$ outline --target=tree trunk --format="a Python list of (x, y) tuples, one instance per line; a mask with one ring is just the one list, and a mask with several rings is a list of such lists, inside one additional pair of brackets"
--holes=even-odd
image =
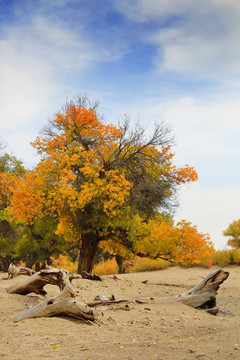
[(8, 268), (11, 261), (11, 258), (9, 257), (2, 257), (0, 258), (1, 264), (1, 270), (4, 272), (8, 272)]
[(99, 253), (98, 245), (99, 241), (97, 234), (89, 232), (90, 233), (82, 234), (82, 242), (80, 250), (80, 254), (78, 260), (78, 273), (81, 274), (84, 270), (88, 273), (92, 272), (93, 267), (97, 260)]
[(125, 273), (125, 270), (123, 266), (123, 260), (124, 260), (122, 256), (117, 254), (115, 257), (118, 267), (118, 273), (120, 274)]

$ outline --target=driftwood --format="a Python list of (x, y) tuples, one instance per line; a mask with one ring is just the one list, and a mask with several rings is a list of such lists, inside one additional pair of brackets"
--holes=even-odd
[[(65, 277), (66, 277), (66, 275), (71, 283), (73, 279), (80, 279), (81, 277), (80, 275), (72, 273), (65, 269), (61, 269), (61, 271), (65, 273)], [(48, 262), (45, 262), (44, 265), (45, 269), (57, 272), (59, 271), (59, 269), (51, 267), (51, 266), (46, 263)]]
[(65, 316), (79, 319), (89, 323), (95, 321), (95, 317), (92, 310), (85, 304), (76, 300), (76, 292), (69, 280), (68, 277), (63, 274), (62, 279), (62, 286), (63, 290), (56, 296), (48, 299), (37, 305), (31, 308), (24, 311), (16, 316), (13, 321), (17, 322), (24, 319), (42, 317)]
[(73, 279), (79, 279), (81, 276), (71, 273), (64, 269), (60, 270), (61, 269), (54, 268), (46, 264), (45, 265), (46, 268), (39, 271), (35, 273), (31, 276), (29, 278), (25, 279), (20, 282), (4, 289), (8, 292), (14, 294), (26, 295), (33, 292), (44, 296), (48, 293), (44, 290), (44, 286), (48, 284), (57, 285), (62, 290), (63, 283), (65, 278), (69, 278), (68, 279), (71, 283)]
[(229, 273), (224, 271), (220, 268), (212, 272), (207, 276), (199, 283), (195, 286), (189, 290), (181, 294), (171, 297), (161, 298), (161, 300), (172, 301), (179, 301), (191, 307), (203, 309), (208, 312), (215, 315), (220, 311), (216, 305), (216, 299), (217, 291), (222, 283), (229, 277)]
[(66, 272), (58, 269), (43, 269), (18, 283), (14, 284), (9, 287), (4, 289), (9, 293), (14, 294), (26, 295), (33, 292), (44, 296), (48, 293), (44, 290), (44, 286), (48, 284), (57, 285), (61, 289), (65, 278), (68, 276)]
[[(229, 273), (224, 271), (220, 268), (213, 272), (212, 272), (199, 283), (195, 286), (189, 290), (181, 294), (175, 296), (159, 298), (159, 299), (167, 302), (178, 301), (192, 307), (197, 308), (203, 309), (208, 312), (215, 315), (220, 311), (216, 305), (216, 299), (217, 291), (222, 283), (229, 277)], [(112, 298), (108, 299), (97, 299), (93, 302), (88, 303), (88, 307), (95, 307), (101, 305), (109, 306), (122, 303), (128, 303), (128, 300), (115, 300), (113, 296)], [(146, 303), (146, 301), (137, 299), (136, 302), (139, 303)]]
[(114, 295), (113, 295), (109, 298), (107, 298), (103, 295), (100, 295), (96, 296), (94, 301), (86, 304), (91, 308), (93, 307), (97, 309), (95, 310), (124, 310), (129, 311), (130, 309), (128, 303), (131, 301), (124, 299), (120, 300), (116, 300)]
[(88, 273), (85, 271), (84, 270), (81, 274), (81, 275), (83, 279), (87, 279), (97, 281), (102, 281), (102, 279), (97, 275), (93, 274), (93, 275)]
[[(91, 307), (102, 305), (109, 309), (120, 309), (129, 310), (128, 300), (116, 300), (113, 296), (109, 299), (105, 299), (99, 296), (91, 303), (85, 304), (76, 300), (76, 292), (69, 279), (68, 273), (64, 270), (55, 269), (50, 267), (48, 269), (44, 269), (21, 282), (6, 289), (9, 293), (26, 294), (33, 292), (40, 294), (45, 293), (43, 287), (47, 284), (53, 284), (58, 286), (61, 290), (57, 296), (50, 298), (35, 306), (22, 312), (15, 317), (13, 321), (18, 321), (29, 318), (57, 316), (67, 316), (83, 320), (87, 322), (92, 322), (96, 320)], [(216, 306), (216, 299), (217, 291), (222, 283), (228, 278), (229, 273), (224, 271), (221, 268), (211, 273), (198, 284), (191, 289), (179, 295), (171, 297), (158, 298), (164, 301), (179, 301), (191, 307), (203, 309), (208, 312), (213, 314), (217, 314), (218, 310)]]
[(30, 276), (34, 274), (35, 272), (35, 271), (29, 268), (25, 267), (19, 267), (14, 264), (15, 263), (10, 263), (8, 270), (8, 275), (4, 277), (3, 276), (3, 280), (7, 280), (11, 279), (16, 276), (21, 275), (25, 275)]
[(100, 305), (106, 306), (107, 305), (113, 305), (123, 303), (128, 303), (129, 301), (130, 300), (123, 299), (121, 300), (98, 300), (91, 302), (90, 302), (86, 304), (90, 307), (96, 307)]

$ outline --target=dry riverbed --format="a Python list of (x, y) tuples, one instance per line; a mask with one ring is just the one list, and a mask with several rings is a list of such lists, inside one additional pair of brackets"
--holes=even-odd
[[(210, 315), (201, 310), (194, 309), (180, 303), (164, 302), (158, 298), (179, 294), (195, 285), (216, 268), (209, 269), (195, 268), (185, 269), (175, 266), (161, 271), (116, 275), (117, 279), (112, 276), (103, 276), (103, 282), (81, 279), (73, 281), (73, 285), (79, 292), (79, 301), (90, 302), (99, 294), (109, 297), (113, 294), (117, 300), (124, 299), (131, 300), (126, 309), (112, 310), (104, 306), (95, 311), (97, 315), (97, 323), (89, 325), (78, 320), (66, 318), (44, 318), (30, 319), (16, 323), (12, 321), (13, 317), (21, 311), (42, 301), (43, 297), (32, 294), (26, 296), (7, 294), (4, 289), (0, 289), (0, 359), (18, 360), (22, 359), (67, 360), (113, 360), (117, 359), (130, 360), (189, 360), (198, 359), (207, 360), (212, 359), (217, 360), (240, 359), (240, 267), (229, 267), (223, 269), (230, 272), (229, 278), (220, 286), (217, 297), (217, 304), (221, 311), (217, 316)], [(0, 280), (0, 287), (6, 287), (26, 277), (19, 276), (11, 280)], [(57, 287), (46, 285), (48, 297), (55, 295), (59, 292)], [(147, 303), (136, 303), (140, 299), (144, 299)], [(0, 273), (0, 279), (5, 274)]]

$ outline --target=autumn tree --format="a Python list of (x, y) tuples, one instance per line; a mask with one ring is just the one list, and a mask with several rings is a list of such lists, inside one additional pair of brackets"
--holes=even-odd
[(193, 225), (185, 220), (181, 220), (175, 224), (173, 221), (167, 221), (158, 217), (149, 221), (145, 229), (145, 237), (139, 237), (134, 245), (135, 249), (135, 253), (139, 256), (147, 256), (153, 258), (161, 258), (175, 263), (189, 265), (200, 263), (202, 259), (210, 256), (215, 251), (209, 235), (198, 232), (197, 227)]
[(229, 237), (227, 244), (236, 249), (239, 249), (240, 247), (240, 219), (236, 220), (234, 220), (228, 227), (224, 232), (223, 230), (223, 235)]
[(18, 224), (11, 220), (9, 213), (7, 208), (10, 203), (12, 195), (11, 189), (14, 179), (17, 175), (21, 176), (25, 171), (21, 161), (14, 156), (8, 153), (3, 145), (0, 142), (0, 269), (7, 270), (9, 263), (12, 258), (14, 254), (14, 248), (18, 240), (21, 228)]
[(141, 257), (147, 257), (151, 259), (155, 259), (160, 258), (175, 263), (186, 265), (191, 265), (200, 263), (203, 258), (207, 258), (215, 251), (209, 235), (199, 232), (195, 226), (185, 220), (181, 220), (175, 224), (171, 216), (159, 213), (154, 215), (147, 222), (142, 220), (139, 216), (135, 216), (134, 222), (129, 223), (128, 236), (119, 236), (119, 234), (114, 234), (119, 238), (118, 243), (113, 236), (111, 241), (104, 241), (99, 244), (104, 250), (116, 255), (116, 259), (121, 272), (123, 268), (122, 263), (125, 258), (130, 258), (134, 255)]
[(74, 102), (69, 102), (62, 111), (56, 114), (42, 133), (32, 144), (42, 157), (35, 169), (22, 180), (15, 189), (10, 211), (23, 220), (30, 223), (47, 213), (55, 216), (58, 221), (57, 234), (62, 235), (79, 249), (79, 272), (91, 270), (98, 257), (99, 245), (101, 241), (115, 241), (116, 245), (126, 247), (133, 241), (130, 226), (137, 216), (143, 221), (147, 221), (155, 212), (164, 207), (171, 207), (173, 203), (173, 197), (179, 185), (197, 179), (196, 171), (187, 165), (182, 168), (177, 168), (172, 162), (174, 155), (171, 150), (170, 130), (163, 124), (156, 125), (151, 137), (146, 138), (145, 131), (137, 124), (132, 130), (128, 118), (123, 121), (116, 126), (104, 123), (97, 113), (97, 106), (90, 104), (86, 98), (79, 98)]

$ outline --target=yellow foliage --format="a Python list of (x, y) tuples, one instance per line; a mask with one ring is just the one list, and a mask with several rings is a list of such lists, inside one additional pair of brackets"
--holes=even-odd
[(209, 257), (215, 250), (208, 234), (203, 234), (198, 232), (196, 226), (192, 226), (189, 222), (183, 220), (173, 227), (173, 224), (162, 219), (161, 221), (151, 220), (149, 221), (148, 228), (149, 233), (136, 244), (136, 253), (140, 253), (148, 255), (154, 258), (161, 256), (176, 263), (189, 264), (195, 264), (200, 263), (201, 259), (205, 257)]
[(118, 272), (118, 266), (114, 257), (113, 259), (101, 262), (100, 262), (93, 267), (92, 273), (96, 275), (110, 275), (117, 274)]
[(65, 269), (73, 273), (77, 273), (77, 262), (75, 262), (75, 263), (70, 260), (69, 259), (66, 255), (60, 254), (58, 258), (56, 259), (52, 257), (51, 258), (52, 266), (56, 268), (63, 269)]

